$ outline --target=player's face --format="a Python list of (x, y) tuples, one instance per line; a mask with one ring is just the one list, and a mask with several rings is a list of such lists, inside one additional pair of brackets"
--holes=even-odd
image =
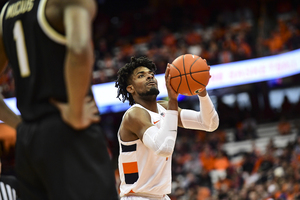
[(154, 72), (149, 69), (146, 67), (138, 67), (133, 71), (132, 78), (132, 85), (137, 94), (138, 94), (141, 96), (158, 95), (159, 93), (158, 87), (157, 84), (157, 80), (156, 80)]

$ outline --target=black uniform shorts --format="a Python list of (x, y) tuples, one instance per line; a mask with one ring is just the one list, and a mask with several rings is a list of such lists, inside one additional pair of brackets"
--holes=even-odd
[(71, 127), (64, 123), (59, 115), (52, 115), (38, 121), (29, 123), (23, 122), (17, 127), (16, 158), (16, 174), (20, 183), (21, 199), (24, 200), (102, 200), (118, 199), (115, 183), (113, 168), (108, 153), (105, 138), (99, 125), (95, 124), (84, 130), (78, 131), (72, 129)]

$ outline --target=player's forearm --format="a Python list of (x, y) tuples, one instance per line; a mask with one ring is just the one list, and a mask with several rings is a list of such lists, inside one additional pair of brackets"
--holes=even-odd
[(145, 132), (143, 136), (143, 142), (146, 146), (152, 150), (158, 155), (164, 157), (168, 157), (172, 155), (174, 148), (177, 135), (178, 121), (178, 112), (174, 110), (167, 110), (165, 114), (165, 118), (163, 123), (160, 128), (155, 127), (157, 126), (152, 126), (148, 128)]
[(12, 127), (12, 128), (16, 128), (19, 123), (21, 122), (21, 118), (14, 113), (5, 103), (1, 97), (0, 100), (0, 120), (4, 122), (8, 125)]
[(206, 96), (202, 97), (199, 97), (200, 103), (200, 115), (203, 121), (203, 123), (209, 126), (209, 130), (212, 131), (216, 130), (218, 127), (219, 123), (219, 119), (218, 114), (215, 109), (213, 103), (207, 93)]
[(85, 48), (85, 50), (78, 53), (71, 51), (68, 52), (66, 60), (66, 67), (65, 71), (67, 87), (68, 95), (68, 102), (70, 106), (71, 112), (76, 116), (81, 116), (82, 114), (83, 101), (88, 92), (91, 82), (91, 74), (93, 62), (93, 57), (92, 46)]
[(219, 124), (219, 118), (211, 100), (208, 95), (207, 95), (203, 97), (199, 96), (200, 106), (200, 112), (195, 111), (191, 110), (182, 109), (181, 112), (181, 120), (184, 128), (195, 129), (203, 130), (211, 132), (217, 129)]

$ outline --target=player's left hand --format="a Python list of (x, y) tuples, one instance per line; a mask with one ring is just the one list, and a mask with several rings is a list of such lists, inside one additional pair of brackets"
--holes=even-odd
[[(207, 92), (205, 87), (201, 92), (198, 93), (199, 96), (203, 97), (207, 95)], [(210, 72), (210, 68), (211, 68), (208, 64), (207, 67), (208, 65), (208, 69)], [(206, 59), (202, 59), (206, 62), (207, 65), (207, 63)], [(209, 78), (210, 80), (211, 76), (209, 73)]]
[(53, 105), (57, 107), (61, 114), (63, 121), (76, 130), (81, 130), (86, 128), (92, 124), (92, 123), (96, 123), (100, 121), (100, 118), (98, 109), (95, 102), (93, 101), (91, 97), (85, 97), (82, 109), (82, 115), (78, 116), (73, 113), (68, 103), (64, 103), (56, 101), (52, 99), (51, 102)]

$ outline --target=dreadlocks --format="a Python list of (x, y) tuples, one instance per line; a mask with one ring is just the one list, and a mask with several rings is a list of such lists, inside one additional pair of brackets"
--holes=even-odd
[[(129, 84), (129, 79), (135, 69), (142, 66), (147, 68), (154, 72), (157, 70), (156, 66), (152, 61), (145, 57), (140, 57), (138, 58), (132, 57), (130, 62), (128, 63), (118, 71), (117, 75), (118, 75), (115, 85), (118, 89), (118, 93), (117, 98), (119, 98), (123, 103), (127, 100), (129, 101), (129, 105), (133, 105), (135, 103), (133, 98), (131, 94), (128, 92), (126, 88)], [(122, 99), (119, 97), (122, 96)]]

